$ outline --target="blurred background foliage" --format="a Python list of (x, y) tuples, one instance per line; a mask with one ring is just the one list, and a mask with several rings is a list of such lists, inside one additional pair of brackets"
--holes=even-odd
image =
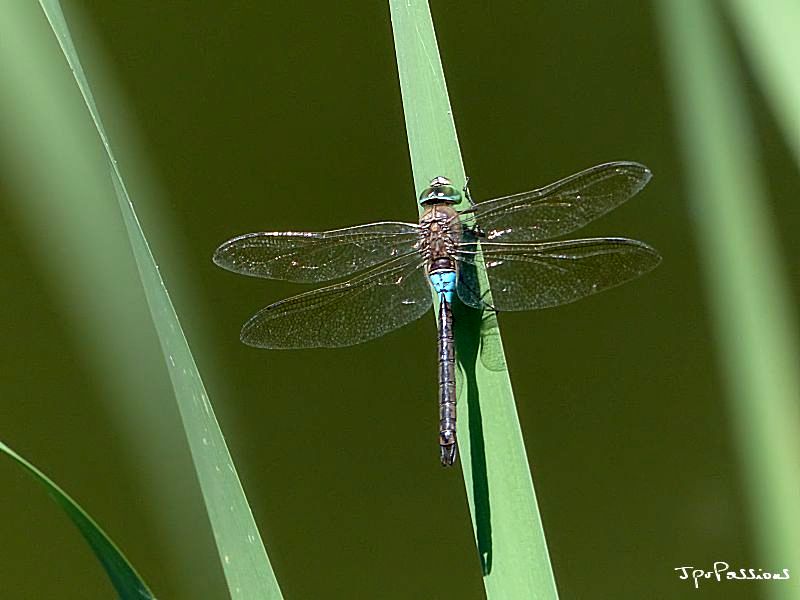
[[(263, 229), (324, 229), (383, 219), (414, 220), (416, 211), (386, 5), (296, 7), (243, 2), (215, 4), (63, 1), (64, 9), (124, 175), (216, 409), (286, 598), (482, 598), (480, 571), (459, 470), (440, 470), (435, 435), (435, 324), (428, 318), (369, 344), (336, 351), (263, 352), (238, 344), (238, 327), (258, 307), (301, 289), (290, 284), (251, 280), (219, 271), (209, 260), (214, 247), (234, 234)], [(625, 235), (649, 242), (663, 253), (664, 263), (644, 279), (564, 308), (499, 317), (557, 582), (563, 598), (683, 597), (691, 592), (672, 569), (689, 565), (708, 569), (719, 559), (736, 566), (779, 570), (790, 565), (763, 562), (724, 372), (725, 348), (719, 348), (695, 227), (698, 207), (689, 203), (687, 159), (656, 11), (648, 2), (610, 3), (473, 3), (453, 11), (438, 2), (431, 6), (467, 171), (476, 200), (537, 187), (593, 164), (618, 159), (640, 160), (654, 171), (654, 179), (640, 196), (582, 233)], [(227, 594), (169, 383), (94, 131), (40, 8), (16, 2), (0, 23), (0, 205), (4, 222), (2, 387), (0, 438), (50, 474), (102, 524), (161, 598), (225, 598)], [(0, 521), (0, 589), (4, 598), (105, 598), (114, 593), (88, 547), (32, 481), (8, 461), (0, 461), (4, 516)], [(724, 12), (710, 2), (740, 82), (734, 92), (753, 118), (753, 156), (766, 184), (766, 224), (791, 306), (797, 305), (800, 261), (797, 163)], [(764, 598), (777, 583), (732, 582), (702, 586), (703, 598)]]

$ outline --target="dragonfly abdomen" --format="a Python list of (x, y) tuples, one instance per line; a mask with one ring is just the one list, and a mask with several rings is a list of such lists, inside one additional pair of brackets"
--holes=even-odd
[[(456, 395), (455, 372), (455, 353), (452, 323), (452, 312), (450, 302), (440, 294), (440, 303), (438, 319), (439, 332), (438, 337), (439, 387), (439, 412), (440, 416), (439, 429), (440, 457), (443, 466), (453, 466), (457, 453), (456, 428)], [(451, 271), (453, 277), (455, 279), (455, 272)]]
[[(440, 298), (444, 298), (451, 305), (456, 286), (456, 271), (450, 264), (449, 268), (429, 269), (429, 279), (434, 290)], [(437, 259), (434, 263), (445, 261), (451, 259)]]
[(456, 289), (457, 273), (454, 260), (451, 256), (441, 255), (430, 260), (428, 266), (428, 274), (431, 285), (439, 299), (438, 330), (439, 396), (439, 430), (440, 458), (443, 466), (453, 466), (457, 453), (456, 430), (456, 395), (455, 372), (455, 355), (451, 307)]

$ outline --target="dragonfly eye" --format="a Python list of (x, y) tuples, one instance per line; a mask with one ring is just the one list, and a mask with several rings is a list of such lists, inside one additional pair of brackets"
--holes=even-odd
[(448, 204), (456, 204), (460, 202), (462, 198), (461, 193), (452, 185), (450, 180), (440, 176), (433, 179), (428, 187), (420, 194), (419, 203), (422, 205), (443, 203)]

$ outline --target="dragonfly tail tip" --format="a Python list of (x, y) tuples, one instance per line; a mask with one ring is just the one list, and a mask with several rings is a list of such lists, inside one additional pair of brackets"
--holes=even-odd
[(449, 467), (453, 466), (456, 461), (457, 453), (457, 445), (454, 441), (453, 443), (445, 445), (440, 445), (440, 455), (441, 463), (443, 467)]

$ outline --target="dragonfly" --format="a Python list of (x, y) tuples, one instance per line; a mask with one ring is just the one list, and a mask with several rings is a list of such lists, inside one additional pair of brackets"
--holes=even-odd
[[(621, 237), (609, 237), (557, 240), (611, 211), (639, 192), (651, 178), (650, 169), (636, 162), (620, 161), (594, 166), (539, 189), (475, 203), (465, 185), (463, 195), (446, 176), (436, 176), (419, 196), (421, 215), (418, 223), (385, 221), (320, 232), (258, 232), (241, 235), (221, 244), (212, 258), (223, 269), (248, 276), (301, 283), (334, 283), (265, 306), (243, 325), (240, 341), (258, 348), (283, 349), (346, 347), (374, 339), (422, 317), (438, 299), (439, 458), (443, 466), (452, 466), (457, 458), (455, 351), (452, 306), (457, 301), (479, 310), (510, 311), (541, 309), (566, 304), (632, 280), (656, 267), (662, 257), (646, 243)], [(484, 273), (489, 286), (481, 285), (478, 273)], [(469, 202), (464, 210), (454, 208), (464, 200)]]

